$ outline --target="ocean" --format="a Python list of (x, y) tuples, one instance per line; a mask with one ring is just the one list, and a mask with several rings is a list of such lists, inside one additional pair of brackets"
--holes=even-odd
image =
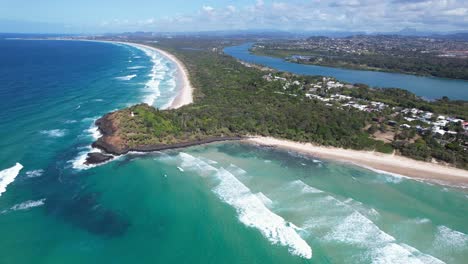
[(21, 40), (0, 40), (0, 252), (0, 263), (307, 263), (464, 263), (468, 255), (468, 190), (440, 185), (377, 172), (347, 164), (316, 159), (291, 152), (237, 142), (227, 142), (146, 154), (132, 153), (100, 166), (87, 168), (80, 165), (99, 133), (93, 124), (95, 119), (110, 111), (143, 102), (165, 109), (176, 95), (176, 67), (157, 53), (124, 45), (94, 42)]
[(359, 70), (312, 65), (301, 64), (285, 61), (284, 59), (252, 54), (249, 51), (253, 43), (247, 43), (242, 45), (228, 47), (224, 49), (225, 53), (238, 59), (248, 62), (266, 66), (272, 68), (283, 71), (306, 75), (318, 75), (335, 77), (338, 81), (343, 81), (354, 84), (359, 83), (365, 84), (372, 87), (391, 88), (398, 88), (405, 89), (423, 98), (430, 100), (439, 99), (445, 96), (453, 100), (468, 100), (468, 81), (453, 79), (395, 73)]

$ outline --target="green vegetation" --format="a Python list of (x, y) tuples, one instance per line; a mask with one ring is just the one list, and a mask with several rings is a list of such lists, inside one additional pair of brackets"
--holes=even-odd
[[(278, 82), (268, 81), (261, 77), (268, 73), (253, 67), (245, 67), (233, 58), (207, 48), (197, 50), (180, 48), (190, 44), (181, 44), (175, 40), (166, 40), (158, 42), (158, 47), (172, 52), (187, 66), (193, 86), (196, 87), (194, 98), (195, 103), (173, 110), (160, 111), (143, 104), (131, 107), (117, 112), (120, 129), (120, 136), (131, 146), (150, 144), (170, 144), (210, 138), (254, 135), (269, 136), (303, 142), (311, 142), (322, 145), (364, 150), (374, 150), (386, 153), (391, 153), (396, 150), (403, 155), (422, 160), (440, 159), (468, 169), (468, 156), (456, 140), (449, 144), (443, 144), (429, 136), (417, 139), (415, 133), (402, 134), (399, 138), (387, 143), (371, 136), (377, 131), (383, 131), (390, 128), (386, 125), (372, 120), (381, 116), (381, 113), (369, 112), (332, 107), (319, 100), (306, 98), (305, 91), (293, 85), (286, 89)], [(365, 99), (382, 101), (394, 106), (428, 108), (441, 113), (452, 113), (462, 117), (467, 117), (468, 109), (466, 102), (454, 102), (445, 99), (437, 102), (427, 102), (406, 91), (397, 89), (371, 89), (365, 86), (352, 89), (342, 89), (342, 93)], [(313, 83), (320, 77), (293, 76), (306, 83)], [(402, 133), (399, 129), (392, 128), (397, 135)], [(203, 43), (197, 42), (195, 47), (202, 47)], [(287, 77), (294, 75), (283, 73), (277, 73)]]

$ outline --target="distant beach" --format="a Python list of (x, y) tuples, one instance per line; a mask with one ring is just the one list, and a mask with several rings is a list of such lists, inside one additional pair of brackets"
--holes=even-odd
[(246, 142), (262, 145), (272, 146), (312, 155), (319, 158), (327, 159), (351, 163), (365, 168), (372, 169), (382, 172), (386, 172), (414, 178), (440, 181), (457, 184), (468, 184), (468, 171), (456, 168), (434, 163), (419, 161), (397, 155), (387, 154), (371, 151), (364, 151), (321, 146), (314, 145), (310, 143), (303, 143), (269, 137), (253, 137), (246, 140)]
[(179, 108), (185, 105), (193, 103), (193, 98), (192, 94), (193, 92), (193, 88), (190, 82), (188, 72), (184, 64), (177, 58), (173, 55), (163, 50), (147, 45), (137, 43), (123, 42), (115, 42), (118, 43), (128, 45), (138, 48), (143, 48), (150, 49), (159, 53), (171, 61), (176, 65), (177, 69), (177, 79), (176, 84), (177, 82), (178, 93), (170, 105), (168, 109), (174, 109)]

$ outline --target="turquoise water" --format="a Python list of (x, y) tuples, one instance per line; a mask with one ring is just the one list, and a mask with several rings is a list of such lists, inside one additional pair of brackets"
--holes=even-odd
[(1, 135), (0, 156), (0, 263), (300, 263), (464, 263), (468, 255), (468, 192), (461, 190), (378, 173), (349, 165), (310, 158), (288, 152), (238, 143), (221, 143), (163, 152), (128, 155), (101, 166), (83, 169), (78, 162), (87, 152), (96, 132), (92, 124), (95, 118), (107, 112), (133, 103), (152, 100), (155, 106), (165, 106), (174, 96), (174, 66), (156, 54), (149, 54), (128, 46), (86, 42), (32, 41), (0, 41), (0, 60)]
[(297, 74), (331, 76), (343, 81), (351, 83), (362, 83), (371, 86), (388, 88), (389, 87), (405, 89), (414, 93), (419, 96), (430, 99), (437, 99), (446, 96), (452, 99), (468, 100), (468, 81), (461, 80), (431, 77), (394, 73), (358, 70), (354, 70), (321, 66), (300, 64), (289, 62), (279, 58), (255, 55), (248, 52), (252, 44), (248, 43), (238, 46), (228, 47), (224, 49), (225, 53), (241, 60), (253, 63), (264, 65), (282, 71), (292, 72)]

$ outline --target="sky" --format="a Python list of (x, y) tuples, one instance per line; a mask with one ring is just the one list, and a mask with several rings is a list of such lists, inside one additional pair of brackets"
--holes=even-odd
[(273, 30), (296, 31), (344, 31), (393, 32), (408, 28), (422, 31), (433, 31), (440, 32), (468, 30), (468, 0), (334, 0), (330, 1), (318, 0), (280, 0), (276, 1), (260, 0), (164, 0), (4, 0), (0, 0), (0, 32), (9, 33), (111, 33), (135, 31), (165, 32), (231, 30)]

